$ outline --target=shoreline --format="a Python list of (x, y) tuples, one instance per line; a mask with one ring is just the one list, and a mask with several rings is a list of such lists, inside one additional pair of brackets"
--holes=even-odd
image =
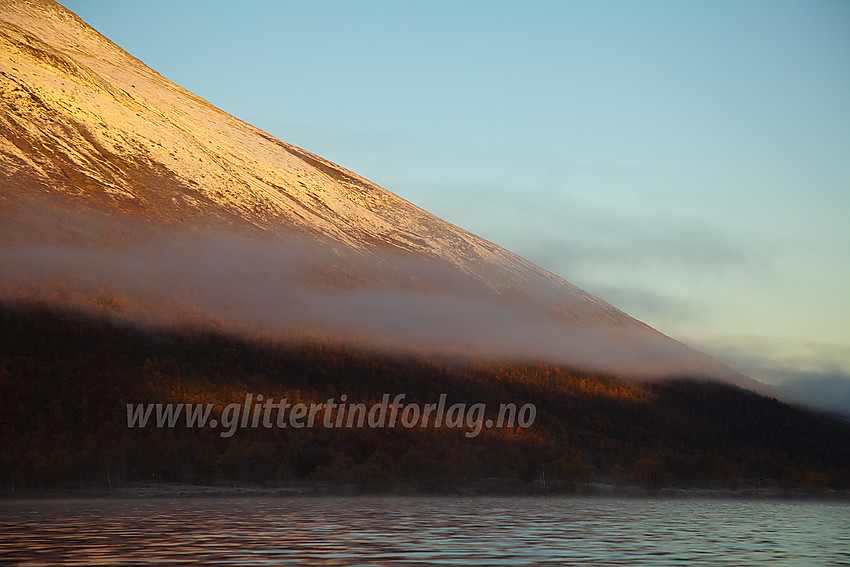
[(520, 498), (676, 500), (740, 500), (814, 502), (850, 502), (850, 492), (831, 490), (820, 493), (811, 493), (800, 489), (785, 491), (777, 487), (736, 489), (738, 490), (676, 487), (649, 489), (638, 486), (616, 486), (602, 482), (588, 484), (569, 490), (558, 487), (543, 489), (538, 483), (512, 483), (494, 479), (481, 479), (442, 490), (428, 490), (410, 485), (398, 485), (384, 488), (364, 487), (356, 485), (313, 482), (294, 482), (281, 486), (233, 485), (203, 485), (184, 483), (156, 483), (134, 482), (111, 488), (104, 487), (77, 489), (46, 489), (0, 494), (0, 502), (47, 500), (167, 499), (198, 498), (380, 498), (384, 497), (465, 498)]

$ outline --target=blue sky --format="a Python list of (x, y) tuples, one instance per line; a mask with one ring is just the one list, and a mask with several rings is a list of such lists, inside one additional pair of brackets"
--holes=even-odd
[(437, 215), (524, 256), (663, 331), (768, 382), (842, 379), (850, 408), (850, 82), (850, 3), (843, 1), (653, 1), (519, 2), (293, 1), (265, 2), (68, 0), (63, 3), (97, 29), (157, 71), (241, 119), (351, 169)]

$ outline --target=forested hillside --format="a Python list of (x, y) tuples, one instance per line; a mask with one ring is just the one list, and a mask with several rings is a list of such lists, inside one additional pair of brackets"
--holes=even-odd
[[(494, 490), (565, 492), (585, 491), (595, 479), (622, 486), (744, 489), (775, 486), (788, 490), (850, 490), (850, 424), (724, 384), (682, 380), (636, 383), (546, 364), (473, 364), (357, 351), (316, 341), (296, 346), (249, 340), (208, 331), (146, 329), (35, 304), (3, 303), (0, 316), (0, 491), (17, 494), (56, 488), (71, 489), (118, 486), (133, 481), (174, 481), (186, 483), (282, 486), (303, 481), (318, 481), (370, 491), (416, 490), (450, 492), (482, 482)], [(243, 427), (227, 438), (214, 428), (127, 427), (127, 403), (213, 403), (216, 417), (227, 404), (243, 401), (248, 393), (309, 403), (346, 396), (350, 402), (377, 403), (384, 394), (401, 394), (410, 402), (432, 403), (445, 393), (449, 403), (487, 403), (488, 414), (501, 403), (533, 404), (538, 408), (533, 426), (485, 429), (472, 438), (468, 428), (327, 428), (318, 423), (313, 428)]]

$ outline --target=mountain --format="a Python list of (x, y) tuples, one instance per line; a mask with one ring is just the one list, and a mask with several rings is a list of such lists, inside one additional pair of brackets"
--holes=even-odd
[[(489, 492), (655, 491), (667, 485), (757, 495), (789, 492), (840, 495), (850, 489), (849, 424), (720, 382), (666, 378), (713, 378), (754, 386), (725, 365), (676, 341), (524, 259), (432, 215), (366, 179), (240, 121), (157, 74), (51, 0), (0, 1), (0, 357), (0, 493), (80, 489), (110, 492), (140, 482), (170, 482), (326, 490)], [(388, 395), (404, 394), (414, 409), (446, 399), (455, 407), (469, 408), (464, 423), (423, 419), (422, 426), (328, 427), (334, 400), (375, 408)], [(317, 408), (317, 427), (261, 427), (259, 396)], [(534, 423), (491, 427), (477, 408), (492, 412), (505, 405), (533, 410)], [(186, 423), (155, 419), (149, 428), (131, 425), (132, 408), (186, 408)], [(207, 426), (189, 422), (188, 404), (209, 408)], [(227, 412), (245, 402), (240, 428)]]
[(175, 322), (175, 312), (234, 327), (290, 332), (293, 328), (390, 347), (417, 348), (516, 358), (546, 358), (579, 366), (634, 374), (710, 376), (742, 381), (742, 377), (724, 365), (669, 338), (596, 297), (508, 251), (436, 217), (354, 173), (248, 125), (155, 73), (53, 0), (1, 0), (0, 5), (0, 207), (4, 294), (54, 298), (60, 285), (65, 302), (94, 297), (88, 303), (129, 318), (145, 317), (156, 322)]

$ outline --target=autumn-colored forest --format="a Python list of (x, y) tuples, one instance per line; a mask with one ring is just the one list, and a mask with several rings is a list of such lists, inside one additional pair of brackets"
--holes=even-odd
[[(475, 364), (362, 352), (315, 341), (295, 346), (256, 341), (195, 329), (149, 329), (34, 303), (4, 302), (0, 312), (0, 494), (115, 487), (138, 481), (217, 485), (285, 486), (307, 482), (338, 485), (368, 492), (410, 491), (451, 493), (476, 486), (501, 491), (583, 492), (600, 480), (618, 487), (685, 487), (742, 490), (771, 487), (792, 491), (850, 490), (850, 424), (727, 385), (683, 379), (641, 383), (544, 364)], [(406, 402), (432, 403), (445, 393), (450, 402), (487, 403), (488, 411), (501, 403), (536, 404), (538, 417), (531, 428), (486, 429), (471, 439), (460, 429), (439, 428), (327, 429), (321, 426), (301, 429), (241, 429), (227, 439), (211, 428), (128, 428), (126, 403), (213, 402), (218, 412), (228, 403), (242, 401), (247, 393), (317, 403), (346, 394), (349, 400), (376, 403), (384, 393), (406, 393)]]

